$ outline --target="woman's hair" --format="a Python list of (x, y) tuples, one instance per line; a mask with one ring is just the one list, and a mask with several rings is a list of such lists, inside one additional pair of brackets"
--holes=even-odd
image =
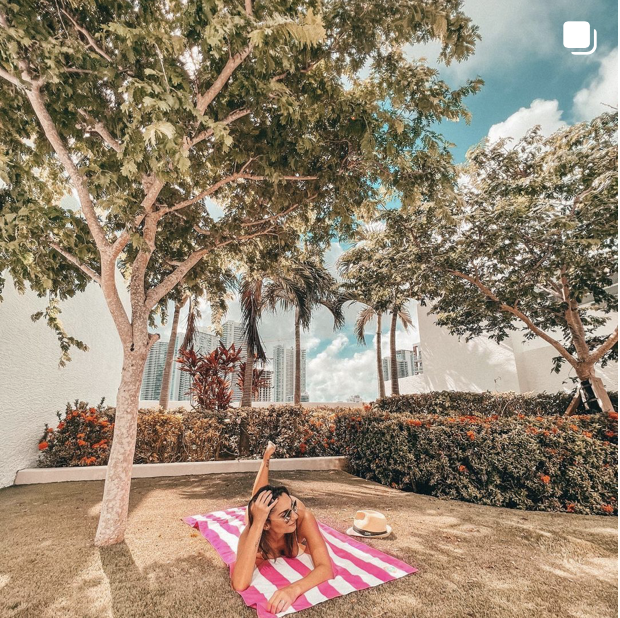
[[(288, 489), (284, 486), (278, 486), (266, 485), (258, 489), (248, 504), (248, 509), (249, 525), (251, 526), (253, 522), (253, 516), (251, 508), (256, 499), (265, 491), (272, 491), (272, 501), (284, 494), (290, 497)], [(296, 531), (284, 534), (285, 542), (284, 556), (292, 558), (296, 557), (296, 539), (297, 535)], [(259, 549), (265, 561), (271, 557), (276, 557), (273, 549), (270, 545), (267, 538), (267, 531), (263, 529), (259, 543)]]

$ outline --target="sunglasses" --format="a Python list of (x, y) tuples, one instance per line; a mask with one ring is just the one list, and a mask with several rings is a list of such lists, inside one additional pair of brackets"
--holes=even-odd
[(291, 518), (292, 516), (292, 512), (297, 513), (297, 503), (295, 499), (291, 504), (291, 508), (281, 514), (282, 517), (287, 524), (290, 523)]

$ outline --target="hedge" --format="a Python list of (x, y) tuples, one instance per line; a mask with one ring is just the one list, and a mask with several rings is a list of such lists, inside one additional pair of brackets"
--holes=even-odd
[[(617, 514), (617, 413), (570, 416), (526, 415), (521, 407), (513, 407), (510, 414), (447, 414), (452, 408), (443, 407), (442, 413), (384, 412), (376, 406), (372, 409), (301, 408), (290, 405), (277, 407), (229, 409), (226, 413), (140, 410), (134, 463), (201, 461), (239, 457), (239, 436), (242, 422), (247, 428), (251, 453), (259, 458), (269, 440), (277, 444), (279, 457), (344, 455), (348, 457), (353, 473), (398, 489), (482, 504), (532, 510), (561, 511), (588, 514)], [(114, 408), (90, 408), (82, 401), (68, 404), (64, 419), (58, 412), (59, 424), (55, 429), (47, 427), (41, 443), (40, 467), (102, 465), (107, 463), (114, 422)]]
[[(571, 403), (573, 396), (562, 392), (525, 395), (511, 392), (505, 393), (496, 393), (486, 392), (478, 393), (454, 391), (436, 391), (428, 393), (388, 396), (373, 402), (373, 409), (384, 412), (397, 413), (463, 415), (476, 414), (489, 417), (495, 414), (501, 417), (522, 414), (528, 416), (545, 416), (562, 415)], [(618, 391), (608, 393), (614, 409), (618, 412)], [(575, 414), (588, 414), (581, 400)]]

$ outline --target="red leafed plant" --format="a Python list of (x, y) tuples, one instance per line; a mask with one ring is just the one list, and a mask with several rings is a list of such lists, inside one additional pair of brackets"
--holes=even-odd
[(192, 379), (192, 384), (189, 391), (193, 397), (196, 407), (203, 410), (223, 411), (229, 408), (232, 399), (231, 374), (235, 373), (240, 362), (241, 348), (236, 348), (233, 343), (228, 349), (221, 341), (219, 345), (212, 353), (204, 355), (197, 354), (192, 347), (188, 350), (180, 349), (177, 361), (181, 365), (180, 370), (189, 373)]

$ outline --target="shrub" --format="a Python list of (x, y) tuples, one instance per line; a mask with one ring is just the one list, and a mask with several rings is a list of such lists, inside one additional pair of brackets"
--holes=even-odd
[[(551, 394), (547, 393), (532, 395), (511, 393), (494, 393), (488, 392), (478, 393), (454, 391), (435, 391), (437, 392), (391, 396), (376, 400), (372, 405), (373, 409), (383, 412), (397, 413), (461, 415), (474, 414), (485, 416), (497, 415), (501, 417), (522, 414), (526, 416), (550, 416), (563, 414), (572, 400), (572, 395), (560, 392)], [(618, 392), (609, 392), (608, 394), (617, 412)], [(588, 413), (581, 402), (576, 411), (577, 415)]]
[[(278, 446), (278, 457), (347, 455), (352, 471), (359, 476), (399, 489), (482, 504), (532, 510), (562, 511), (586, 514), (617, 514), (617, 413), (562, 416), (524, 414), (522, 406), (515, 414), (461, 414), (444, 408), (441, 414), (391, 413), (374, 409), (305, 408), (289, 405), (264, 408), (233, 408), (222, 412), (168, 411), (139, 410), (135, 463), (203, 461), (239, 456), (240, 424), (245, 420), (250, 441), (250, 452), (260, 458), (269, 439)], [(76, 402), (74, 407), (68, 405), (65, 421), (55, 430), (46, 429), (46, 446), (42, 451), (41, 466), (99, 465), (107, 463), (114, 413), (113, 408), (88, 408), (87, 404)], [(87, 445), (74, 444), (79, 433), (88, 438)]]
[(350, 466), (357, 475), (395, 488), (482, 504), (532, 510), (563, 511), (587, 514), (617, 514), (617, 445), (594, 438), (593, 433), (582, 428), (586, 420), (580, 420), (580, 425), (559, 417), (521, 418), (466, 416), (387, 414), (374, 411), (362, 416), (358, 429), (348, 447)]
[(39, 467), (48, 467), (106, 465), (112, 440), (114, 421), (114, 410), (110, 408), (103, 408), (103, 398), (97, 407), (89, 407), (87, 403), (76, 400), (73, 405), (67, 402), (64, 418), (61, 413), (57, 411), (58, 423), (57, 428), (50, 428), (46, 423), (43, 436), (39, 443), (40, 456)]

